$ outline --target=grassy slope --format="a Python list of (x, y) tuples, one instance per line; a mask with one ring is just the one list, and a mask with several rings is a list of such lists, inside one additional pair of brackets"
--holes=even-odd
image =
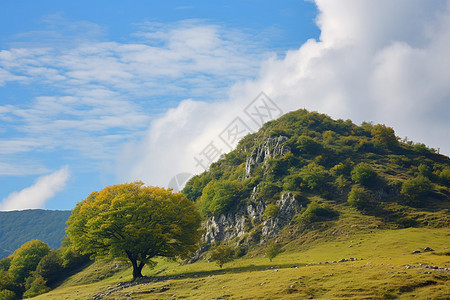
[[(211, 299), (293, 299), (306, 298), (339, 299), (409, 299), (415, 297), (422, 299), (446, 299), (450, 297), (449, 272), (417, 267), (422, 264), (450, 268), (450, 255), (437, 255), (450, 252), (450, 228), (412, 228), (397, 230), (371, 229), (367, 228), (338, 235), (334, 238), (321, 237), (312, 243), (303, 243), (299, 240), (295, 240), (285, 246), (286, 251), (274, 259), (272, 263), (260, 253), (254, 252), (245, 257), (226, 264), (222, 270), (213, 263), (203, 261), (189, 265), (179, 265), (178, 263), (161, 260), (153, 270), (147, 269), (143, 271), (145, 275), (154, 277), (156, 282), (149, 282), (116, 291), (104, 299), (131, 299), (170, 299), (174, 298)], [(95, 263), (67, 280), (58, 288), (34, 299), (90, 299), (99, 292), (131, 279), (131, 269), (120, 271), (112, 276), (97, 282), (89, 283), (109, 272), (112, 266), (104, 263)], [(359, 258), (357, 261), (317, 265), (318, 262), (333, 261), (351, 257)], [(428, 246), (437, 251), (417, 254), (410, 254), (413, 250), (422, 249)], [(404, 265), (415, 266), (409, 269)]]

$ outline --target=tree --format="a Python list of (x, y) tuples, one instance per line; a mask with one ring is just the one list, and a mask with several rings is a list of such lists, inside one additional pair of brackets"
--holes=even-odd
[(388, 148), (392, 148), (398, 146), (398, 141), (394, 131), (391, 127), (384, 126), (386, 125), (377, 124), (372, 128), (371, 133), (375, 145), (378, 145), (382, 147)]
[(60, 253), (55, 250), (51, 250), (47, 255), (42, 258), (36, 268), (35, 274), (38, 276), (42, 276), (45, 279), (49, 286), (51, 286), (63, 276), (63, 261), (60, 255)]
[(180, 193), (173, 193), (163, 188), (143, 186), (142, 182), (137, 181), (132, 183), (109, 186), (98, 192), (92, 192), (87, 198), (76, 205), (68, 221), (67, 233), (75, 249), (85, 254), (90, 254), (94, 257), (103, 257), (128, 259), (133, 267), (133, 280), (142, 276), (142, 269), (145, 264), (152, 264), (152, 258), (158, 256), (174, 258), (179, 256), (184, 257), (196, 249), (199, 238), (200, 215), (193, 203)]
[(317, 164), (317, 163), (313, 162), (302, 168), (299, 174), (301, 177), (303, 181), (303, 183), (307, 185), (310, 190), (314, 190), (318, 189), (323, 188), (326, 179), (327, 173), (323, 166)]
[(373, 199), (373, 195), (371, 191), (362, 186), (357, 185), (353, 185), (355, 186), (352, 186), (351, 190), (348, 195), (348, 200), (347, 200), (350, 205), (360, 210), (365, 211), (369, 210), (375, 206), (375, 203)]
[(402, 183), (402, 187), (400, 192), (404, 197), (408, 205), (418, 205), (422, 204), (425, 197), (429, 194), (432, 189), (432, 185), (429, 179), (420, 175), (416, 177), (408, 180), (407, 180)]
[(35, 270), (40, 261), (50, 250), (49, 246), (45, 243), (39, 240), (32, 240), (22, 245), (19, 249), (17, 249), (14, 253), (12, 257), (11, 264), (9, 271), (13, 277), (15, 282), (19, 283), (23, 282), (25, 278), (29, 276), (31, 272)]
[(282, 245), (274, 242), (269, 245), (266, 250), (266, 257), (269, 258), (270, 262), (272, 262), (273, 258), (274, 258), (284, 251), (282, 248)]
[(366, 163), (359, 163), (359, 164), (355, 166), (351, 172), (351, 177), (354, 182), (361, 185), (368, 187), (374, 184), (375, 179), (377, 178), (377, 174), (376, 173), (370, 165)]
[(221, 268), (222, 268), (224, 264), (233, 260), (233, 251), (232, 247), (225, 245), (221, 245), (212, 250), (210, 256), (211, 260), (215, 261), (217, 265)]

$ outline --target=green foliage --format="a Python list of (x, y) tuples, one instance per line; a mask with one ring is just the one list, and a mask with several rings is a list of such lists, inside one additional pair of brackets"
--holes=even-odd
[(50, 250), (49, 246), (43, 242), (38, 240), (32, 240), (22, 245), (22, 246), (14, 252), (9, 271), (13, 277), (16, 283), (23, 282), (31, 273), (31, 272), (35, 270), (40, 261)]
[(431, 191), (432, 187), (431, 183), (429, 179), (420, 175), (416, 177), (405, 181), (404, 181), (402, 185), (401, 192), (405, 199), (407, 204), (415, 206), (423, 204), (426, 197)]
[(7, 257), (0, 260), (0, 270), (2, 270), (7, 271), (9, 268), (11, 264), (12, 257)]
[(450, 186), (450, 167), (446, 167), (441, 171), (439, 175), (439, 179), (441, 183), (447, 186)]
[(266, 257), (272, 262), (273, 259), (284, 251), (281, 244), (274, 242), (269, 244), (266, 250)]
[(192, 177), (186, 184), (182, 191), (182, 192), (188, 199), (192, 201), (196, 201), (202, 195), (202, 191), (207, 184), (212, 180), (212, 178), (211, 174), (204, 172), (204, 173)]
[(427, 154), (429, 153), (429, 149), (428, 148), (425, 144), (421, 143), (418, 143), (413, 146), (413, 150), (421, 154)]
[(221, 269), (225, 263), (230, 262), (234, 259), (233, 256), (233, 249), (231, 246), (225, 245), (219, 245), (219, 246), (212, 250), (210, 254), (210, 258), (211, 260), (216, 262), (217, 266), (218, 265)]
[(301, 154), (311, 154), (316, 155), (320, 153), (322, 149), (322, 145), (309, 136), (306, 135), (302, 135), (297, 138), (297, 140), (295, 144), (297, 151)]
[(320, 222), (334, 219), (338, 216), (337, 212), (327, 205), (320, 205), (312, 201), (307, 207), (305, 211), (300, 214), (296, 217), (296, 222), (300, 224), (310, 224), (316, 222)]
[(16, 293), (10, 290), (4, 289), (5, 290), (0, 290), (0, 300), (13, 300), (17, 299)]
[(275, 217), (280, 209), (280, 207), (278, 205), (274, 204), (268, 204), (264, 212), (264, 219), (266, 220)]
[(50, 288), (46, 286), (46, 282), (44, 278), (42, 276), (39, 276), (35, 277), (30, 286), (28, 290), (23, 294), (23, 298), (31, 298), (44, 293), (49, 292)]
[(142, 269), (145, 264), (152, 263), (151, 259), (156, 256), (172, 257), (185, 256), (196, 249), (199, 236), (200, 216), (192, 202), (179, 193), (174, 194), (169, 190), (156, 187), (145, 187), (141, 181), (132, 183), (110, 186), (99, 192), (93, 192), (74, 208), (68, 222), (67, 233), (75, 249), (83, 253), (88, 253), (96, 257), (116, 257), (130, 260), (133, 267), (133, 278), (142, 277)]
[(374, 204), (373, 194), (371, 191), (364, 187), (359, 185), (354, 185), (349, 193), (347, 202), (352, 206), (358, 209), (359, 210), (366, 211), (374, 207), (375, 203)]
[(267, 181), (260, 183), (258, 186), (258, 192), (259, 196), (263, 199), (268, 200), (274, 199), (278, 197), (281, 190), (280, 186), (276, 183), (275, 183), (268, 181)]
[(59, 253), (55, 250), (51, 250), (49, 253), (42, 258), (36, 268), (35, 275), (43, 277), (47, 281), (48, 285), (51, 285), (58, 281), (64, 274), (63, 261)]
[(430, 167), (429, 167), (425, 164), (421, 164), (418, 166), (418, 170), (420, 175), (421, 176), (429, 178), (432, 176), (432, 172)]
[(395, 135), (395, 134), (394, 130), (390, 127), (384, 126), (386, 125), (377, 124), (372, 128), (371, 133), (373, 140), (375, 144), (384, 148), (389, 148), (391, 149), (397, 146), (398, 146), (398, 141)]
[(351, 172), (351, 177), (354, 182), (361, 185), (368, 187), (372, 186), (377, 177), (376, 173), (370, 165), (366, 163), (359, 163), (359, 164), (355, 166)]
[(324, 185), (326, 181), (327, 172), (324, 167), (314, 162), (313, 162), (302, 168), (299, 174), (301, 177), (304, 184), (311, 190), (320, 190)]
[(243, 193), (243, 184), (237, 181), (232, 181), (224, 180), (222, 181), (213, 181), (209, 182), (203, 190), (202, 195), (200, 201), (200, 208), (203, 215), (208, 216), (217, 216), (229, 212), (237, 204), (241, 197)]
[[(13, 278), (11, 274), (11, 273), (8, 272), (3, 270), (0, 270), (0, 291), (3, 291), (7, 290), (9, 292), (4, 292), (5, 296), (4, 297), (11, 294), (10, 292), (14, 293), (14, 295), (16, 295), (20, 294), (20, 283), (16, 283)], [(2, 298), (0, 295), (0, 299), (2, 299)], [(1, 292), (0, 293), (1, 296)]]
[(292, 174), (294, 175), (289, 175), (284, 177), (283, 182), (283, 190), (286, 191), (300, 191), (301, 188), (302, 178), (299, 174)]

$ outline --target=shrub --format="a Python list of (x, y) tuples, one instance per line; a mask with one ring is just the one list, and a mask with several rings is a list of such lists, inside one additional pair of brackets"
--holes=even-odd
[(203, 190), (200, 203), (200, 207), (203, 214), (209, 216), (217, 216), (221, 214), (224, 214), (234, 207), (236, 203), (240, 198), (243, 189), (241, 183), (237, 181), (232, 181), (224, 180), (222, 181), (210, 181)]
[(321, 206), (316, 203), (312, 203), (310, 204), (309, 204), (305, 211), (299, 215), (296, 219), (297, 222), (301, 224), (308, 224), (316, 222), (320, 222), (330, 220), (336, 218), (339, 214), (330, 207), (326, 205)]
[(276, 216), (280, 208), (278, 205), (274, 204), (268, 204), (266, 208), (264, 214), (264, 219), (266, 220), (272, 218)]
[(392, 148), (398, 145), (398, 141), (395, 135), (395, 134), (394, 130), (390, 127), (384, 126), (386, 125), (377, 124), (372, 128), (371, 133), (371, 134), (373, 138), (374, 144), (383, 148)]
[(361, 185), (368, 187), (374, 184), (375, 179), (376, 180), (377, 176), (376, 172), (373, 169), (369, 164), (365, 163), (359, 163), (359, 164), (355, 166), (351, 172), (351, 177), (354, 182)]
[(5, 289), (4, 290), (0, 290), (0, 300), (13, 300), (17, 299), (17, 298), (16, 294), (12, 291)]
[(398, 228), (406, 228), (413, 227), (417, 226), (418, 222), (415, 220), (410, 218), (404, 217), (403, 218), (399, 218), (395, 223), (400, 227)]
[(349, 193), (348, 198), (348, 203), (359, 210), (363, 210), (364, 211), (374, 207), (373, 195), (371, 191), (362, 186), (358, 185), (354, 185)]
[(37, 276), (32, 282), (29, 289), (23, 294), (23, 298), (31, 298), (36, 296), (47, 292), (50, 291), (50, 288), (46, 286), (46, 282), (42, 276)]
[(301, 169), (300, 174), (302, 180), (307, 187), (311, 190), (316, 190), (322, 188), (323, 188), (327, 174), (327, 173), (323, 166), (316, 164), (318, 163), (312, 162), (306, 166)]
[(404, 181), (402, 185), (401, 192), (405, 199), (407, 204), (412, 205), (419, 205), (423, 204), (425, 198), (430, 192), (432, 188), (431, 182), (428, 178), (419, 175), (417, 177)]
[(439, 176), (439, 180), (440, 180), (442, 184), (449, 186), (450, 184), (450, 167), (446, 167), (445, 169), (440, 172)]

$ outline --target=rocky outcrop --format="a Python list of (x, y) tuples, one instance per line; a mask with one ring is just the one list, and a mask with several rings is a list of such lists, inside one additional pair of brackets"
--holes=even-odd
[(276, 138), (268, 138), (260, 145), (255, 147), (248, 159), (247, 157), (245, 171), (246, 169), (246, 178), (250, 177), (253, 169), (262, 163), (264, 163), (270, 158), (275, 158), (280, 157), (290, 151), (290, 149), (285, 143), (289, 138), (285, 136), (280, 136)]
[(265, 221), (263, 219), (266, 205), (261, 201), (247, 205), (237, 213), (233, 214), (223, 215), (216, 217), (211, 217), (204, 223), (205, 233), (202, 238), (202, 242), (209, 243), (220, 241), (228, 241), (241, 236), (254, 228), (250, 225), (246, 226), (246, 222), (254, 225), (263, 224), (261, 232), (263, 238), (268, 238), (273, 237), (285, 226), (291, 223), (294, 216), (300, 211), (303, 206), (301, 202), (296, 199), (292, 193), (288, 192), (281, 195), (280, 199), (275, 203), (280, 207), (277, 215)]
[[(280, 207), (277, 215), (265, 221), (264, 216), (267, 204), (265, 203), (265, 199), (259, 198), (256, 186), (248, 199), (248, 203), (237, 208), (237, 212), (211, 217), (204, 223), (205, 232), (202, 238), (202, 242), (209, 243), (220, 241), (228, 241), (241, 236), (253, 230), (257, 227), (261, 232), (261, 236), (267, 238), (275, 236), (284, 226), (289, 224), (294, 216), (299, 212), (302, 206), (292, 193), (284, 193), (276, 203)], [(288, 137), (284, 136), (279, 136), (275, 138), (268, 138), (262, 143), (254, 148), (251, 154), (246, 161), (246, 179), (252, 175), (252, 170), (261, 164), (265, 165), (268, 159), (281, 157), (291, 150), (286, 144)]]
[(299, 213), (303, 205), (296, 199), (292, 193), (289, 192), (282, 194), (281, 199), (276, 202), (280, 209), (279, 210), (276, 216), (269, 219), (265, 221), (262, 230), (262, 235), (270, 237), (274, 236), (285, 226), (291, 223), (293, 217), (298, 213)]

